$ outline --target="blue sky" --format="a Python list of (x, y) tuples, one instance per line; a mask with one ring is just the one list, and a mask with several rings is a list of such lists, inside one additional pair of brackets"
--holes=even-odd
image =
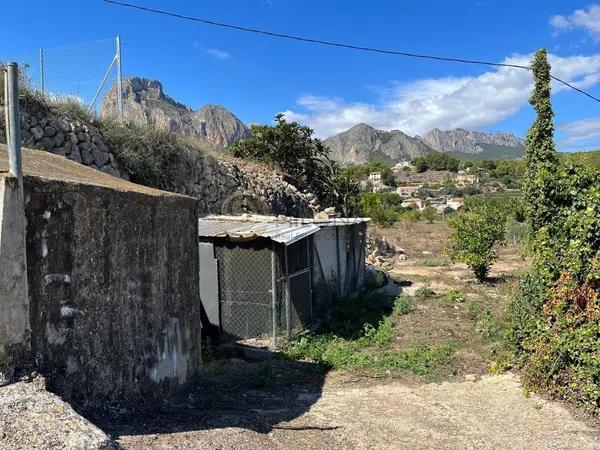
[[(52, 2), (25, 0), (4, 6), (3, 38), (0, 42), (0, 59), (10, 59), (22, 55), (33, 55), (41, 47), (47, 48), (121, 36), (123, 43), (123, 67), (125, 75), (135, 75), (162, 80), (166, 93), (196, 109), (206, 103), (223, 104), (247, 123), (269, 122), (277, 111), (285, 111), (288, 117), (311, 125), (322, 138), (362, 121), (383, 129), (398, 128), (410, 134), (421, 134), (434, 127), (507, 131), (523, 137), (534, 116), (527, 102), (531, 77), (525, 72), (364, 53), (281, 40), (212, 27), (113, 6), (97, 0)], [(573, 1), (394, 1), (254, 0), (186, 1), (128, 0), (134, 3), (184, 14), (274, 31), (397, 50), (494, 61), (527, 63), (531, 53), (541, 46), (549, 49), (555, 73), (600, 97), (600, 3)], [(559, 148), (566, 150), (600, 147), (600, 105), (577, 93), (557, 89), (554, 99)], [(61, 84), (74, 87), (73, 79), (86, 79), (86, 98), (102, 76), (103, 67), (110, 61), (111, 44), (82, 47), (80, 64), (66, 51), (48, 51), (50, 62), (63, 69)]]

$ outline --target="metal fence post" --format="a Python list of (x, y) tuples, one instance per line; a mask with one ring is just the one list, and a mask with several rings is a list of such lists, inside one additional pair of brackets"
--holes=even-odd
[(39, 56), (40, 72), (40, 87), (42, 95), (46, 94), (45, 93), (45, 78), (44, 57), (44, 49), (42, 48), (41, 47)]
[(122, 80), (121, 42), (120, 36), (116, 36), (116, 47), (117, 69), (117, 79), (118, 95), (119, 115), (119, 119), (123, 121), (124, 107), (123, 103)]
[(20, 125), (19, 108), (19, 90), (18, 81), (19, 75), (18, 64), (15, 62), (11, 62), (6, 65), (5, 97), (7, 121), (7, 140), (9, 159), (9, 172), (18, 178), (20, 186), (22, 182), (22, 173)]
[(277, 282), (276, 263), (276, 245), (273, 241), (271, 248), (271, 277), (272, 287), (271, 291), (272, 295), (272, 346), (274, 350), (277, 346), (277, 291), (276, 286)]
[(286, 326), (287, 336), (288, 342), (291, 338), (292, 324), (291, 311), (290, 284), (289, 272), (288, 261), (288, 247), (284, 245), (285, 274), (285, 298), (286, 320)]

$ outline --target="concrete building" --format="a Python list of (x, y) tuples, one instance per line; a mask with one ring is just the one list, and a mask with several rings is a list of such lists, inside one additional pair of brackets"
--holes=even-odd
[(298, 219), (279, 216), (210, 216), (199, 219), (200, 275), (200, 295), (210, 333), (232, 339), (265, 338), (276, 344), (278, 337), (289, 337), (294, 333), (320, 321), (336, 298), (349, 296), (363, 285), (365, 273), (365, 254), (366, 224), (369, 219), (358, 218), (338, 219)]
[(457, 172), (455, 176), (455, 182), (457, 186), (462, 187), (470, 185), (479, 185), (479, 175), (475, 173), (471, 173), (465, 170), (460, 170), (462, 171)]
[(3, 383), (23, 368), (36, 370), (46, 376), (50, 389), (79, 404), (97, 399), (126, 401), (136, 397), (151, 397), (178, 392), (199, 375), (201, 367), (201, 311), (198, 290), (197, 202), (192, 198), (133, 184), (45, 151), (23, 150), (23, 195), (18, 193), (17, 179), (9, 174), (6, 146), (0, 145), (0, 379)]
[(382, 179), (382, 175), (381, 172), (370, 172), (368, 180), (372, 187), (372, 192), (379, 192), (386, 188), (387, 186), (383, 183)]
[(423, 199), (417, 198), (409, 198), (404, 200), (401, 204), (402, 207), (407, 208), (412, 208), (420, 211), (424, 209), (426, 207), (426, 203)]
[(408, 197), (409, 197), (417, 193), (424, 186), (421, 184), (413, 184), (411, 185), (397, 186), (396, 193), (401, 196)]

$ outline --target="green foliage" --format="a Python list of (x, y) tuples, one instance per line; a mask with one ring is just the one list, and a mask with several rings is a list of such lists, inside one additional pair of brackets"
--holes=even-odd
[(596, 170), (600, 170), (600, 150), (593, 151), (581, 152), (566, 153), (560, 154), (566, 164), (573, 163), (589, 167)]
[(410, 313), (415, 309), (410, 299), (407, 295), (400, 295), (395, 299), (394, 304), (394, 312), (399, 315), (405, 315)]
[(421, 156), (415, 157), (412, 162), (418, 172), (424, 172), (428, 170), (446, 170), (455, 172), (459, 170), (460, 161), (447, 153), (433, 151)]
[(450, 291), (447, 295), (447, 300), (452, 303), (464, 303), (466, 299), (465, 298), (463, 294), (458, 291)]
[(294, 359), (308, 359), (330, 369), (356, 370), (377, 376), (387, 375), (397, 376), (409, 371), (415, 374), (433, 377), (440, 372), (451, 372), (453, 368), (452, 354), (454, 346), (450, 343), (444, 343), (438, 346), (428, 346), (420, 343), (404, 349), (393, 349), (392, 345), (395, 329), (395, 324), (390, 314), (393, 310), (397, 315), (409, 314), (413, 309), (409, 299), (405, 296), (401, 296), (396, 299), (369, 294), (364, 294), (355, 298), (340, 300), (333, 313), (327, 320), (319, 332), (305, 332), (293, 339), (283, 350), (283, 356)]
[(105, 143), (128, 172), (132, 181), (148, 186), (164, 189), (172, 189), (175, 170), (176, 156), (185, 145), (177, 134), (161, 130), (155, 127), (133, 123), (124, 123), (114, 120), (107, 120), (100, 123), (100, 129)]
[(236, 142), (230, 149), (231, 153), (237, 157), (256, 160), (279, 168), (294, 178), (299, 186), (308, 188), (317, 193), (326, 204), (333, 205), (344, 215), (350, 215), (356, 203), (354, 198), (358, 189), (357, 184), (349, 177), (341, 173), (342, 168), (339, 164), (329, 159), (329, 151), (319, 139), (313, 137), (313, 130), (294, 122), (287, 122), (281, 113), (275, 117), (275, 126), (255, 125), (251, 127), (251, 139)]
[(504, 241), (506, 217), (490, 210), (481, 210), (477, 212), (467, 212), (460, 214), (456, 214), (448, 218), (448, 224), (451, 230), (449, 245), (446, 250), (447, 255), (454, 261), (458, 261), (467, 264), (479, 281), (485, 280), (493, 263), (497, 260), (498, 256), (496, 245)]
[(426, 206), (421, 212), (421, 218), (428, 222), (428, 223), (432, 223), (438, 219), (438, 215), (436, 210), (432, 207), (430, 206)]
[(399, 214), (403, 209), (400, 205), (402, 201), (401, 197), (393, 193), (383, 193), (362, 193), (360, 196), (360, 208), (363, 215), (372, 218), (373, 222), (383, 226), (392, 226), (399, 218)]
[(524, 380), (531, 386), (541, 388), (555, 395), (581, 405), (592, 413), (600, 416), (600, 173), (592, 168), (576, 165), (568, 158), (557, 159), (552, 142), (553, 123), (550, 101), (549, 68), (543, 51), (538, 51), (534, 59), (534, 75), (536, 86), (531, 100), (537, 112), (537, 119), (528, 133), (527, 144), (527, 167), (524, 193), (529, 234), (529, 245), (533, 263), (533, 272), (523, 279), (521, 293), (512, 301), (509, 309), (510, 325), (506, 338), (514, 353), (517, 365), (522, 367)]
[(429, 285), (425, 285), (421, 287), (420, 287), (415, 290), (414, 295), (417, 298), (427, 298), (432, 296), (436, 294), (434, 292), (432, 289)]

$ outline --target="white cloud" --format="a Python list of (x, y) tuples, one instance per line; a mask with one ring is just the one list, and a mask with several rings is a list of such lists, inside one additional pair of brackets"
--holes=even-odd
[[(433, 128), (449, 129), (458, 127), (478, 129), (492, 125), (514, 114), (527, 103), (532, 87), (531, 73), (525, 70), (505, 67), (499, 67), (477, 76), (435, 78), (423, 79), (407, 83), (394, 83), (385, 89), (383, 100), (377, 103), (349, 102), (339, 99), (309, 95), (302, 96), (297, 100), (298, 108), (283, 111), (288, 119), (300, 121), (314, 128), (318, 136), (325, 137), (341, 132), (360, 122), (385, 130), (399, 129), (409, 134), (422, 134)], [(554, 75), (582, 89), (595, 85), (600, 81), (600, 54), (595, 55), (564, 57), (549, 55)], [(515, 55), (502, 61), (509, 64), (528, 65), (532, 55)], [(567, 89), (565, 85), (553, 83), (554, 93)]]
[(557, 129), (565, 135), (558, 143), (558, 147), (565, 150), (587, 148), (597, 148), (600, 144), (600, 117), (595, 117), (559, 125)]
[(554, 28), (555, 34), (562, 32), (571, 30), (576, 28), (580, 28), (584, 30), (595, 39), (600, 41), (600, 4), (592, 4), (586, 9), (581, 9), (575, 10), (571, 15), (556, 15), (551, 17), (549, 21), (550, 25)]
[(224, 50), (213, 48), (207, 48), (209, 49), (204, 49), (205, 52), (210, 55), (220, 60), (230, 59), (231, 55), (230, 53)]

